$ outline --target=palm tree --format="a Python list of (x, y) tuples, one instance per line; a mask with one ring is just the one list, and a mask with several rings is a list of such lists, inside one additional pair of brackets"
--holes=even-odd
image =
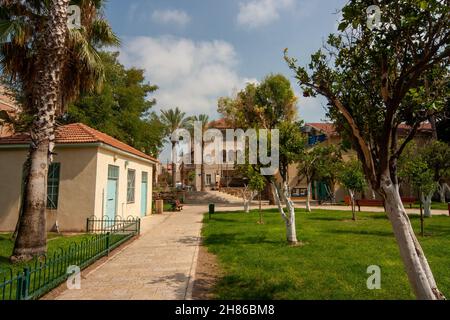
[[(166, 128), (166, 136), (170, 137), (176, 130), (181, 129), (186, 127), (189, 121), (189, 118), (186, 118), (186, 114), (177, 107), (175, 109), (163, 110), (161, 112), (161, 119), (163, 123)], [(175, 149), (178, 141), (171, 138), (172, 150), (172, 186), (176, 188), (176, 165), (175, 161), (177, 157)]]
[(28, 158), (25, 164), (23, 193), (16, 238), (13, 254), (11, 258), (13, 262), (27, 261), (46, 252), (46, 225), (47, 179), (48, 167), (51, 162), (55, 141), (55, 118), (64, 111), (68, 103), (76, 98), (81, 91), (87, 91), (97, 89), (103, 78), (103, 68), (97, 50), (102, 45), (118, 45), (118, 40), (105, 20), (99, 17), (98, 10), (102, 8), (103, 0), (87, 0), (71, 1), (82, 9), (82, 27), (78, 30), (67, 30), (69, 0), (32, 1), (8, 0), (0, 0), (0, 64), (4, 74), (12, 81), (19, 83), (23, 97), (23, 112), (33, 117), (29, 127), (31, 140)]
[[(203, 142), (203, 137), (206, 131), (208, 130), (210, 121), (209, 120), (209, 116), (204, 114), (199, 114), (201, 115), (191, 117), (189, 120), (189, 128), (191, 132), (191, 136), (193, 136), (193, 133), (195, 122), (201, 122), (202, 142), (202, 153), (204, 153), (205, 145), (204, 140)], [(203, 157), (202, 156), (201, 169), (201, 192), (205, 192), (205, 166)]]

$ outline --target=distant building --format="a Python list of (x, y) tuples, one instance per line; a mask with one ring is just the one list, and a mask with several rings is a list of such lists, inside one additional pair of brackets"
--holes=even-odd
[[(6, 112), (8, 116), (13, 118), (17, 116), (19, 112), (19, 106), (15, 102), (12, 97), (7, 91), (4, 87), (0, 86), (0, 112)], [(11, 125), (4, 121), (5, 120), (0, 119), (0, 137), (10, 136), (14, 133)]]

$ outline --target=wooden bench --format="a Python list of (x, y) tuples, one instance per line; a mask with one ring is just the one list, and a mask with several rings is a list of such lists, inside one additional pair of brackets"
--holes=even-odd
[(176, 200), (171, 203), (172, 207), (172, 211), (182, 211), (183, 209), (183, 204), (178, 200)]
[(384, 207), (384, 202), (381, 200), (363, 199), (358, 199), (360, 200), (356, 200), (356, 204), (358, 207), (359, 212), (361, 212), (361, 206), (376, 207)]
[(401, 199), (404, 205), (409, 205), (411, 209), (413, 205), (414, 204), (417, 202), (417, 199), (413, 197), (402, 197)]
[[(364, 199), (358, 199), (360, 200), (356, 200), (356, 205), (358, 206), (358, 210), (361, 211), (361, 206), (376, 207), (385, 207), (384, 203), (382, 200)], [(413, 205), (417, 201), (416, 198), (410, 197), (402, 197), (401, 200), (404, 205), (409, 205), (411, 209)]]

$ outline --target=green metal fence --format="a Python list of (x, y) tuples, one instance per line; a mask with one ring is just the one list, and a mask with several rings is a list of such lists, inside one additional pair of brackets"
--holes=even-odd
[(92, 238), (84, 240), (80, 243), (73, 243), (66, 249), (58, 249), (51, 257), (45, 256), (39, 257), (25, 267), (22, 271), (16, 272), (11, 269), (5, 270), (0, 270), (0, 300), (30, 300), (37, 299), (50, 291), (65, 281), (69, 278), (68, 269), (71, 266), (77, 266), (82, 270), (97, 260), (107, 255), (113, 250), (125, 242), (140, 234), (140, 219), (114, 220), (117, 225), (115, 228), (109, 220), (90, 218), (87, 223), (88, 229), (88, 233), (93, 233)]

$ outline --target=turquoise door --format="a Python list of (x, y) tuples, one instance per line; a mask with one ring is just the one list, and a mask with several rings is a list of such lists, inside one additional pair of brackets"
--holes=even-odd
[(106, 215), (110, 220), (114, 220), (117, 215), (117, 192), (119, 173), (119, 168), (115, 166), (110, 165), (108, 169), (107, 193), (106, 204)]
[(148, 173), (144, 172), (142, 172), (141, 192), (141, 217), (145, 217), (147, 215), (148, 195)]

